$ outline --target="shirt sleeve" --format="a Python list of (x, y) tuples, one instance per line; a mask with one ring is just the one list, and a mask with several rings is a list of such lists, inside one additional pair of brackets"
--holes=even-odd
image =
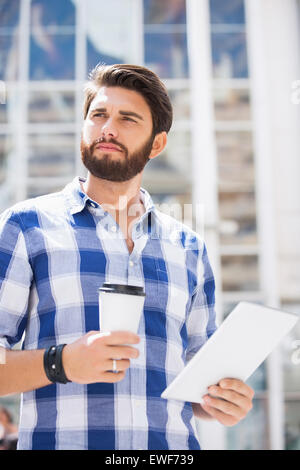
[(24, 331), (26, 326), (28, 313), (28, 302), (33, 275), (29, 259), (21, 222), (19, 215), (10, 208), (4, 211), (0, 216), (0, 346), (10, 349), (21, 340)]
[(187, 326), (188, 342), (186, 354), (186, 360), (189, 361), (217, 329), (215, 306), (215, 282), (213, 272), (209, 261), (205, 243), (203, 242), (202, 252), (198, 255), (197, 264), (197, 275), (198, 283), (192, 295), (191, 307), (187, 321)]

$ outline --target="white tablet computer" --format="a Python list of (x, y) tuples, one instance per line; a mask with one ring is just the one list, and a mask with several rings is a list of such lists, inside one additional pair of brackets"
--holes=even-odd
[(247, 302), (240, 302), (221, 324), (217, 330), (202, 347), (173, 381), (164, 391), (161, 396), (167, 399), (172, 399), (198, 403), (202, 403), (202, 397), (208, 392), (206, 387), (216, 384), (223, 378), (236, 378), (245, 382), (249, 377), (266, 358), (281, 340), (297, 323), (299, 316), (261, 305)]

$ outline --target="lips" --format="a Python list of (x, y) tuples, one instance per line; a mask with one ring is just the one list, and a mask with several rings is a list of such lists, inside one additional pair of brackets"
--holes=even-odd
[(99, 149), (105, 151), (117, 151), (121, 152), (121, 150), (120, 148), (116, 146), (111, 144), (107, 144), (101, 143), (96, 146), (96, 149)]

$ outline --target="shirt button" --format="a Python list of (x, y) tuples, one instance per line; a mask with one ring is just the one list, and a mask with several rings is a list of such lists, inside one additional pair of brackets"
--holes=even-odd
[(111, 231), (115, 233), (117, 231), (117, 227), (116, 226), (112, 226), (110, 229)]
[(129, 266), (133, 267), (134, 266), (134, 262), (130, 260), (129, 262)]

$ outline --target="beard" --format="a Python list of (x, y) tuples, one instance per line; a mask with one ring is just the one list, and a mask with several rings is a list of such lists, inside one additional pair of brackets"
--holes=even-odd
[[(90, 145), (85, 144), (85, 143), (81, 137), (81, 156), (83, 164), (93, 176), (103, 179), (116, 182), (122, 182), (130, 180), (143, 170), (146, 164), (150, 160), (149, 156), (151, 152), (154, 139), (153, 135), (137, 150), (129, 154), (127, 147), (124, 146), (114, 139), (107, 140), (103, 138), (97, 140)], [(103, 153), (102, 157), (94, 155), (95, 146), (101, 143), (110, 143), (118, 146), (123, 151), (117, 161), (107, 152)]]

